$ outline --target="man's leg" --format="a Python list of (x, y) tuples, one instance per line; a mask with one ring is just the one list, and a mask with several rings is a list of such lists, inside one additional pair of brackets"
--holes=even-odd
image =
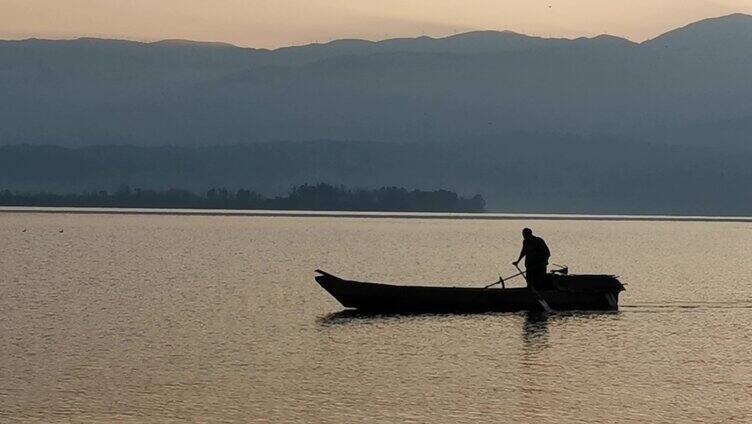
[(528, 286), (533, 288), (537, 290), (541, 289), (545, 286), (546, 270), (545, 266), (542, 267), (538, 266), (527, 268), (527, 278)]

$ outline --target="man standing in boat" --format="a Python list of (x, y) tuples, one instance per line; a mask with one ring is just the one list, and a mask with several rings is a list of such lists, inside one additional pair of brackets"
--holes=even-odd
[(517, 266), (524, 256), (525, 260), (526, 276), (528, 285), (536, 289), (541, 289), (546, 287), (548, 282), (547, 270), (548, 260), (550, 256), (550, 250), (543, 239), (533, 235), (532, 229), (526, 228), (522, 230), (523, 240), (523, 245), (518, 260), (512, 263)]

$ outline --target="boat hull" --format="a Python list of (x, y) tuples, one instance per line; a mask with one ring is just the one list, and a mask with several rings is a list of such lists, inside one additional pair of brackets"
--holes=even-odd
[(476, 288), (403, 286), (345, 280), (330, 274), (316, 270), (321, 274), (315, 277), (317, 282), (346, 308), (351, 308), (369, 312), (399, 312), (420, 313), (424, 312), (455, 313), (540, 311), (545, 309), (544, 302), (551, 310), (560, 311), (584, 310), (597, 311), (618, 311), (618, 296), (623, 287), (613, 276), (552, 276), (554, 289), (533, 291), (527, 288), (490, 289)]

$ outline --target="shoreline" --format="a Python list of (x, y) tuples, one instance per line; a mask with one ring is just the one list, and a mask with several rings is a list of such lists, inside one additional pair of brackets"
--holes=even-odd
[(537, 220), (602, 221), (654, 221), (697, 222), (747, 222), (752, 223), (752, 217), (725, 216), (641, 215), (578, 214), (536, 214), (514, 213), (453, 213), (431, 212), (370, 212), (259, 210), (192, 209), (157, 209), (135, 208), (97, 208), (4, 206), (0, 208), (0, 214), (9, 213), (73, 214), (128, 215), (147, 215), (212, 216), (265, 217), (350, 218), (415, 219), (457, 219), (480, 220)]

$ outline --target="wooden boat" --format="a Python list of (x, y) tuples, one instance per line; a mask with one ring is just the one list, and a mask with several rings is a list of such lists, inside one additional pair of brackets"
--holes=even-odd
[(548, 290), (532, 290), (528, 288), (470, 288), (448, 287), (404, 286), (346, 280), (317, 269), (315, 279), (322, 287), (345, 307), (371, 312), (422, 313), (429, 312), (452, 313), (538, 311), (613, 311), (618, 310), (618, 296), (625, 288), (614, 275), (567, 275), (549, 274), (551, 284)]

